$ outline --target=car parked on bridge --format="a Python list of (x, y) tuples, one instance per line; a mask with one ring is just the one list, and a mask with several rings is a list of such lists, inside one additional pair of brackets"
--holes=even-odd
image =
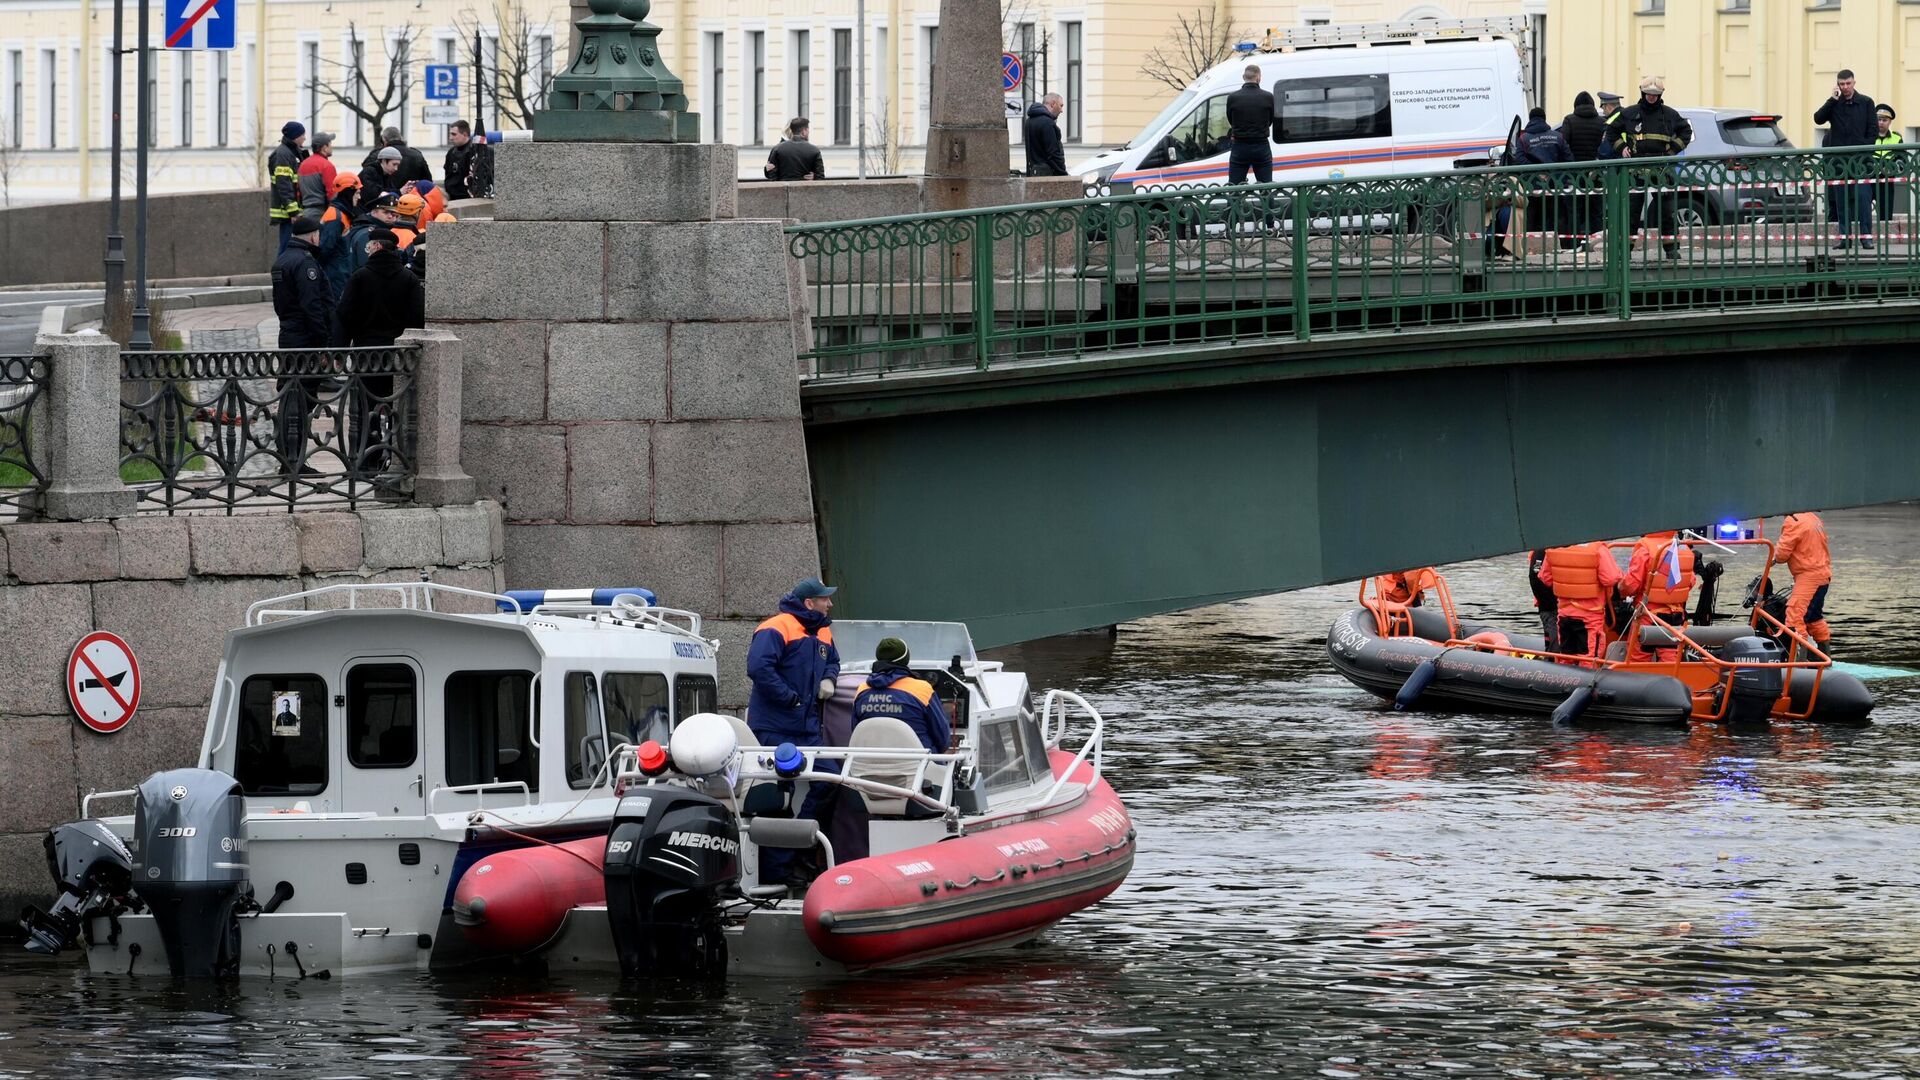
[(1800, 174), (1798, 162), (1769, 156), (1741, 157), (1755, 150), (1789, 150), (1795, 148), (1778, 127), (1779, 116), (1738, 109), (1679, 108), (1692, 126), (1695, 138), (1681, 156), (1702, 161), (1679, 169), (1679, 180), (1685, 188), (1675, 207), (1675, 222), (1682, 229), (1727, 224), (1800, 223), (1814, 220), (1816, 186), (1813, 177)]

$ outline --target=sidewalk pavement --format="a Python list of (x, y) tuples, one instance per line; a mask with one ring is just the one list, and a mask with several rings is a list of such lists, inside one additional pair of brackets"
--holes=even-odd
[(186, 348), (196, 350), (219, 349), (249, 349), (276, 346), (278, 322), (271, 303), (250, 304), (196, 308), (167, 313), (165, 317), (166, 328), (182, 333)]

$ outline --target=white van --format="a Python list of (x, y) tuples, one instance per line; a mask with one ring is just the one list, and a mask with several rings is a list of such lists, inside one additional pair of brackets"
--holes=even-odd
[(1262, 86), (1275, 96), (1274, 181), (1290, 181), (1445, 171), (1456, 158), (1479, 156), (1505, 141), (1512, 125), (1527, 114), (1527, 90), (1519, 51), (1511, 38), (1489, 36), (1469, 40), (1390, 31), (1413, 24), (1317, 28), (1330, 43), (1275, 52), (1246, 52), (1215, 67), (1182, 92), (1131, 143), (1088, 159), (1071, 171), (1089, 184), (1129, 182), (1135, 191), (1222, 185), (1228, 178), (1226, 96), (1241, 86), (1244, 68), (1254, 62), (1263, 68)]

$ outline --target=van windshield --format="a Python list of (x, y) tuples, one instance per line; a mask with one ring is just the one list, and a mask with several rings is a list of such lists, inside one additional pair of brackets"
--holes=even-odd
[(1126, 149), (1139, 144), (1150, 142), (1154, 134), (1159, 131), (1174, 117), (1181, 114), (1198, 96), (1197, 89), (1189, 88), (1179, 94), (1136, 135), (1134, 139), (1117, 149)]

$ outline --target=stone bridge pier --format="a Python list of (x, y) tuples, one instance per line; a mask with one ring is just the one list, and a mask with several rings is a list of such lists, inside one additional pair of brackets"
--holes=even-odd
[(465, 344), (462, 458), (482, 489), (505, 508), (508, 587), (646, 586), (667, 606), (696, 611), (707, 620), (707, 636), (721, 639), (722, 704), (745, 705), (744, 650), (753, 626), (795, 580), (818, 573), (819, 561), (799, 396), (797, 353), (809, 339), (801, 267), (787, 253), (780, 221), (736, 219), (735, 149), (727, 145), (533, 141), (496, 147), (499, 192), (494, 219), (435, 226), (428, 320), (455, 333)]

